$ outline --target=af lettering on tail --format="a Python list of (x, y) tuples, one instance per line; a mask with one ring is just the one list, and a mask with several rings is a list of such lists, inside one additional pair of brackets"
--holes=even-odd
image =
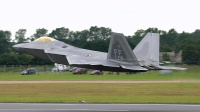
[(136, 57), (131, 49), (130, 45), (128, 43), (123, 34), (119, 33), (115, 33), (113, 32), (112, 31), (111, 36), (108, 52), (107, 59), (108, 60), (121, 64), (127, 64), (131, 65), (140, 66), (138, 61)]

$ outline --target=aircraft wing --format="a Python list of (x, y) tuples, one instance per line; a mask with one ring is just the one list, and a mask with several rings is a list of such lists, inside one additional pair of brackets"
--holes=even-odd
[(94, 57), (87, 56), (75, 55), (69, 55), (71, 56), (66, 56), (67, 59), (70, 65), (96, 65), (109, 66), (114, 67), (118, 67), (120, 66), (116, 63), (113, 63), (106, 60), (102, 59), (98, 56)]
[(51, 49), (45, 50), (45, 52), (51, 60), (51, 61), (59, 63), (62, 63), (67, 61), (67, 64), (72, 65), (100, 65), (105, 66), (118, 67), (120, 66), (116, 63), (111, 62), (106, 59), (107, 57), (107, 53), (95, 51), (83, 49), (75, 47), (70, 47), (67, 49), (60, 49), (54, 48), (53, 50)]
[[(111, 67), (116, 69), (118, 68), (127, 70), (142, 71), (146, 71), (148, 70), (140, 66), (138, 61), (131, 49), (123, 34), (117, 33), (112, 33), (109, 49), (109, 52), (107, 53), (78, 48), (76, 47), (70, 46), (65, 49), (56, 48), (56, 47), (52, 49), (45, 50), (45, 52), (52, 61), (58, 63), (62, 63), (67, 61), (67, 64), (76, 66), (87, 67), (92, 67), (90, 68), (97, 66)], [(58, 58), (63, 58), (63, 60), (58, 60)]]
[(102, 58), (92, 57), (85, 57), (78, 55), (80, 56), (76, 55), (72, 56), (72, 55), (70, 56), (66, 56), (67, 59), (70, 65), (100, 65), (110, 67), (116, 67), (120, 68), (120, 67), (124, 69), (131, 70), (140, 70), (144, 71), (148, 70), (144, 68), (139, 66), (129, 65), (119, 64), (111, 61), (105, 60), (100, 59)]
[[(66, 64), (77, 66), (83, 66), (81, 67), (88, 66), (97, 66), (112, 67), (117, 69), (118, 68), (122, 68), (128, 70), (138, 70), (144, 71), (148, 70), (140, 66), (138, 66), (127, 64), (121, 63), (117, 63), (113, 61), (108, 60), (107, 57), (108, 53), (101, 52), (97, 51), (88, 50), (74, 47), (66, 49), (59, 49), (55, 48), (53, 49), (45, 50), (45, 52), (49, 57), (51, 60), (58, 63), (58, 58), (61, 60), (59, 63), (62, 63), (66, 61), (69, 62)], [(60, 59), (63, 58), (62, 60)]]

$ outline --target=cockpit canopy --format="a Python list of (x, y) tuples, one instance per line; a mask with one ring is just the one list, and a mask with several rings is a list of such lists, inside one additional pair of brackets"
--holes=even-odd
[(36, 42), (52, 42), (56, 39), (54, 39), (50, 37), (41, 37), (33, 41)]

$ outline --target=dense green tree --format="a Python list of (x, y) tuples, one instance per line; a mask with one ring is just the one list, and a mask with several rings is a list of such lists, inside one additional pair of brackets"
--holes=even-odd
[(190, 34), (185, 32), (181, 32), (183, 33), (180, 33), (178, 37), (174, 40), (177, 40), (174, 42), (178, 43), (181, 42), (186, 39), (189, 38), (190, 38)]
[(186, 63), (194, 62), (197, 63), (200, 59), (200, 46), (194, 45), (188, 45), (183, 49), (182, 56), (182, 61)]
[(173, 47), (175, 44), (175, 40), (178, 36), (178, 34), (175, 29), (170, 29), (167, 33), (167, 37), (168, 41), (167, 41), (169, 46)]
[(163, 61), (170, 61), (170, 58), (168, 54), (166, 53), (164, 53), (163, 56)]
[(132, 37), (132, 36), (126, 36), (126, 38), (132, 50), (133, 49), (135, 48), (135, 44), (131, 41), (133, 40)]
[(25, 36), (27, 30), (25, 29), (19, 29), (15, 34), (15, 41), (16, 39), (17, 43), (21, 43), (25, 41), (26, 41)]
[(137, 30), (134, 34), (134, 36), (132, 36), (132, 40), (131, 43), (134, 43), (132, 44), (137, 45), (142, 39), (145, 35), (146, 35), (145, 30)]
[(48, 30), (44, 28), (40, 28), (42, 29), (36, 29), (36, 33), (32, 35), (30, 39), (32, 40), (30, 41), (34, 41), (34, 40), (43, 36), (47, 36), (47, 34)]
[(191, 33), (191, 36), (190, 36), (193, 41), (200, 39), (200, 30), (198, 29), (196, 30), (194, 31), (196, 32)]
[(69, 29), (64, 27), (60, 27), (62, 28), (57, 28), (50, 33), (49, 36), (50, 37), (52, 37), (58, 40), (62, 40), (70, 38), (69, 37), (69, 33), (70, 35)]
[(87, 30), (82, 30), (84, 31), (79, 32), (81, 31), (74, 32), (73, 37), (74, 37), (71, 41), (70, 39), (70, 44), (76, 46), (77, 47), (81, 47), (81, 49), (86, 41), (87, 43), (87, 38), (89, 37), (88, 34), (89, 36), (89, 31)]
[(90, 41), (103, 40), (108, 40), (106, 39), (110, 38), (111, 34), (111, 29), (109, 28), (101, 27), (93, 26), (88, 30), (86, 30), (74, 32), (70, 32), (70, 36), (69, 37), (70, 41), (69, 43), (75, 46), (79, 47), (83, 47), (86, 42)]
[(165, 46), (160, 46), (160, 52), (172, 52), (173, 51), (171, 47)]
[(0, 30), (0, 54), (5, 54), (3, 53), (9, 52), (9, 51), (10, 45), (9, 47), (10, 43), (9, 45), (11, 38), (11, 32), (9, 31), (4, 31)]
[(84, 49), (88, 49), (98, 51), (104, 52), (108, 52), (109, 44), (109, 39), (105, 40), (98, 40), (90, 41), (86, 42), (83, 46)]
[(145, 30), (145, 34), (149, 32), (156, 33), (161, 33), (161, 30), (158, 30), (158, 28), (147, 28), (149, 29)]
[(16, 63), (19, 63), (18, 56), (15, 54), (12, 53), (8, 54), (4, 54), (0, 55), (0, 63), (3, 65), (16, 65)]
[[(167, 46), (169, 47), (168, 43), (167, 32), (165, 31), (161, 31), (160, 34), (160, 45)], [(170, 47), (171, 47), (171, 46), (170, 45)]]
[(18, 58), (20, 62), (20, 65), (29, 65), (34, 57), (34, 56), (27, 54), (21, 54), (23, 55), (18, 55)]
[(191, 40), (189, 33), (183, 32), (182, 33), (181, 32), (177, 38), (175, 38), (175, 43), (174, 47), (175, 45), (174, 50), (175, 52), (179, 52), (181, 50), (186, 46), (186, 42), (188, 46), (188, 44), (193, 44), (191, 43), (190, 42), (192, 41), (189, 41), (189, 43), (187, 41), (188, 39)]
[[(168, 52), (173, 51), (178, 52), (183, 49), (183, 61), (198, 61), (200, 56), (199, 54), (200, 48), (199, 50), (200, 42), (200, 30), (195, 30), (194, 32), (190, 33), (183, 32), (181, 33), (177, 33), (175, 29), (171, 29), (168, 31), (159, 30), (158, 28), (149, 28), (145, 30), (142, 29), (135, 32), (134, 35), (129, 36), (125, 36), (128, 42), (132, 49), (141, 41), (146, 34), (147, 32), (158, 33), (160, 34), (160, 51), (163, 52)], [(49, 36), (56, 39), (75, 46), (88, 49), (100, 51), (105, 52), (107, 52), (109, 44), (110, 36), (112, 30), (109, 28), (93, 26), (88, 29), (89, 30), (75, 31), (71, 31), (67, 28), (63, 27), (59, 28), (57, 28), (51, 32), (52, 33), (47, 34), (47, 30), (43, 28), (39, 29), (36, 29), (36, 33), (33, 34), (30, 38), (32, 41), (42, 36)], [(34, 64), (53, 64), (49, 60), (45, 60), (18, 52), (11, 47), (17, 42), (21, 43), (27, 40), (25, 37), (26, 31), (26, 29), (20, 29), (15, 33), (15, 38), (16, 42), (10, 42), (11, 40), (11, 35), (10, 31), (4, 31), (0, 30), (0, 57), (2, 57), (0, 61), (0, 64), (13, 64), (10, 61), (16, 62), (17, 64), (21, 64), (25, 65), (29, 63), (33, 65)], [(12, 57), (12, 53), (15, 53), (16, 57)], [(6, 58), (13, 58), (13, 60), (5, 59)], [(15, 61), (16, 58), (19, 61)]]
[(0, 30), (0, 40), (3, 40), (1, 39), (8, 41), (8, 42), (11, 41), (11, 32), (10, 31), (6, 31)]
[(47, 65), (52, 64), (54, 63), (50, 61), (50, 60), (38, 58), (39, 57), (35, 57), (31, 60), (30, 64), (33, 65)]
[(9, 42), (4, 39), (0, 40), (1, 45), (0, 43), (0, 54), (4, 54), (4, 53), (8, 52), (8, 48), (7, 50)]
[(78, 38), (81, 42), (85, 43), (84, 42), (88, 41), (89, 37), (89, 31), (88, 30), (84, 30), (80, 32), (77, 32), (78, 34), (76, 38), (77, 40)]
[(92, 26), (89, 30), (89, 36), (88, 41), (96, 40), (100, 39), (98, 40), (104, 40), (110, 38), (111, 34), (111, 31), (113, 31), (109, 28), (102, 27)]

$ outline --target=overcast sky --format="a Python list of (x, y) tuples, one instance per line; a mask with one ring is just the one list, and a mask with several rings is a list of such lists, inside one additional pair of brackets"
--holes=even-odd
[(35, 33), (36, 29), (41, 28), (47, 29), (49, 34), (53, 29), (63, 27), (68, 28), (73, 31), (81, 31), (85, 29), (89, 29), (91, 26), (106, 27), (111, 28), (113, 32), (124, 33), (124, 35), (133, 35), (137, 30), (142, 29), (146, 29), (150, 27), (155, 27), (161, 30), (167, 31), (173, 28), (180, 33), (183, 31), (191, 33), (200, 28), (200, 0), (0, 0), (0, 30), (8, 30), (12, 32), (12, 38), (14, 38), (15, 32), (19, 29), (27, 29), (26, 37), (28, 37)]

